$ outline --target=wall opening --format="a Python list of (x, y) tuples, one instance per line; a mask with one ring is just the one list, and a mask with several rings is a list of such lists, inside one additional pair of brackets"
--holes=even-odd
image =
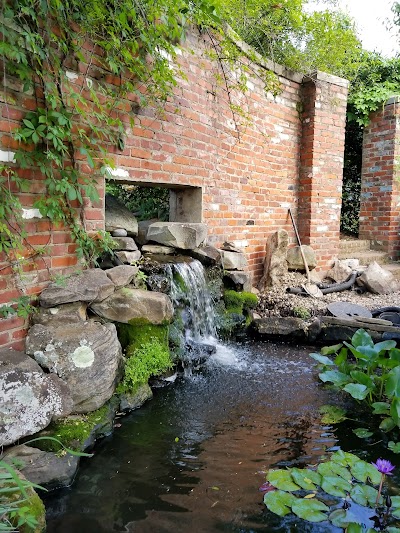
[(138, 220), (158, 219), (162, 221), (179, 222), (202, 222), (202, 191), (201, 187), (197, 187), (181, 186), (177, 187), (161, 184), (156, 186), (152, 183), (132, 182), (117, 180), (106, 180), (106, 193), (116, 197), (135, 215)]

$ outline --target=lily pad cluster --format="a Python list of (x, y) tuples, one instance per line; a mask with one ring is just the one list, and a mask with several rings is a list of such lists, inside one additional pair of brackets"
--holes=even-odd
[(383, 417), (379, 428), (387, 433), (396, 427), (400, 427), (400, 349), (396, 348), (396, 341), (390, 340), (374, 343), (370, 335), (364, 329), (359, 329), (353, 336), (350, 343), (346, 342), (332, 346), (323, 348), (320, 353), (313, 353), (309, 355), (318, 362), (320, 367), (319, 378), (326, 383), (331, 383), (337, 388), (347, 393), (356, 400), (366, 403), (372, 408), (372, 413)]
[(371, 532), (384, 530), (389, 533), (400, 533), (400, 523), (395, 519), (400, 518), (400, 495), (385, 499), (381, 494), (382, 473), (375, 466), (362, 460), (352, 453), (336, 451), (329, 460), (321, 463), (315, 468), (301, 468), (276, 469), (270, 470), (267, 476), (267, 485), (264, 503), (270, 511), (282, 517), (292, 513), (301, 519), (311, 522), (329, 521), (334, 526), (344, 528), (355, 533), (365, 531)]

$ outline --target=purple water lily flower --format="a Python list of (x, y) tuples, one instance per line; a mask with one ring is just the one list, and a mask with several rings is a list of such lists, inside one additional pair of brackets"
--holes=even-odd
[(376, 467), (379, 472), (384, 475), (392, 475), (392, 472), (395, 468), (395, 466), (391, 464), (392, 463), (388, 460), (382, 459), (377, 459), (376, 463), (371, 462), (373, 463), (371, 464)]

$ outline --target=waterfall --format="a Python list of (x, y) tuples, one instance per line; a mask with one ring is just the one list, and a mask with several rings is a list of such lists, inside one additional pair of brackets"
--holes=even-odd
[(215, 341), (216, 337), (215, 318), (214, 306), (206, 283), (203, 266), (198, 260), (194, 260), (189, 263), (178, 263), (173, 265), (171, 275), (172, 280), (171, 287), (171, 297), (176, 308), (184, 306), (183, 317), (185, 329), (185, 335), (187, 339), (191, 339), (197, 342), (210, 342)]

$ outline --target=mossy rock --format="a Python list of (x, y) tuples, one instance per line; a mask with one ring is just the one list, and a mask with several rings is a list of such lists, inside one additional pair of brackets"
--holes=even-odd
[(169, 324), (161, 325), (155, 325), (143, 319), (134, 319), (136, 320), (131, 320), (129, 324), (117, 324), (118, 333), (118, 337), (122, 347), (126, 349), (128, 346), (138, 348), (143, 345), (147, 345), (151, 339), (156, 339), (164, 346), (168, 347)]
[[(113, 398), (98, 410), (82, 415), (72, 415), (51, 423), (47, 428), (34, 437), (53, 437), (59, 440), (66, 447), (76, 451), (82, 451), (92, 446), (97, 439), (108, 435), (112, 433), (114, 416), (118, 408), (118, 398)], [(50, 452), (58, 452), (62, 450), (62, 446), (53, 441), (47, 440), (32, 442), (31, 446)]]
[(258, 299), (256, 295), (250, 292), (242, 291), (244, 292), (239, 292), (232, 290), (225, 290), (223, 297), (227, 310), (237, 313), (242, 313), (247, 310), (254, 309), (258, 303)]

